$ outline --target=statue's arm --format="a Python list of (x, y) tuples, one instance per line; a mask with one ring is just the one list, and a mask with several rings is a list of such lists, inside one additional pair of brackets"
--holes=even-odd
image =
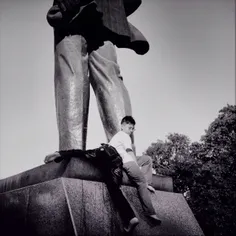
[[(94, 2), (94, 0), (54, 0), (53, 5), (49, 10), (47, 13), (47, 20), (50, 26), (55, 27), (59, 27), (66, 26), (71, 20), (80, 10), (81, 6), (87, 6), (85, 5), (92, 3), (90, 2)], [(123, 0), (126, 16), (130, 15), (140, 6), (142, 1), (140, 0)], [(116, 0), (111, 0), (114, 1)]]

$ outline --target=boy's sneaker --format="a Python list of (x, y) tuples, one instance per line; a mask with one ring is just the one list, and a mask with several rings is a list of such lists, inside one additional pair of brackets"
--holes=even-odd
[(125, 232), (127, 232), (127, 233), (132, 231), (138, 224), (139, 222), (138, 218), (135, 217), (131, 219), (128, 226), (124, 228)]
[(44, 160), (44, 162), (45, 164), (55, 161), (60, 157), (61, 157), (60, 153), (56, 151), (56, 152), (53, 153), (46, 156)]
[(162, 221), (158, 218), (156, 214), (152, 214), (154, 215), (148, 215), (148, 216), (152, 221), (153, 222), (158, 225), (160, 225)]
[(155, 193), (155, 189), (150, 185), (148, 185), (147, 188), (150, 192)]

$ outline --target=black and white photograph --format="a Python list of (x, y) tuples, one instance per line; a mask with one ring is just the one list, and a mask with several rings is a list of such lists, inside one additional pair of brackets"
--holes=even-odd
[(0, 236), (22, 235), (29, 236), (118, 236), (124, 235), (151, 236), (236, 236), (236, 117), (235, 38), (235, 0), (0, 0)]

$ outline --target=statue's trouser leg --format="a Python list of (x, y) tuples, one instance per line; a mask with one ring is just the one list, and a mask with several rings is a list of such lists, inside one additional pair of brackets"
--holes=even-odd
[(64, 37), (55, 47), (55, 97), (57, 118), (59, 134), (59, 150), (80, 149), (86, 149), (87, 122), (88, 120), (89, 98), (90, 92), (89, 87), (90, 85), (88, 75), (88, 63), (87, 44), (85, 38), (79, 35), (70, 35)]
[(124, 116), (132, 114), (130, 98), (127, 90), (124, 85), (122, 77), (120, 74), (120, 69), (117, 63), (117, 56), (116, 51), (114, 46), (110, 41), (106, 41), (103, 46), (89, 54), (89, 62), (90, 78), (91, 84), (94, 90), (98, 105), (98, 108), (108, 141), (120, 130), (120, 121)]

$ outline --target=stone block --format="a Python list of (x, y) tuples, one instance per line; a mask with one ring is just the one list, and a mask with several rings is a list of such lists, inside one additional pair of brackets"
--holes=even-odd
[[(103, 177), (101, 171), (95, 166), (93, 162), (82, 157), (80, 158), (69, 158), (65, 159), (61, 162), (57, 163), (54, 162), (42, 165), (7, 178), (0, 180), (0, 193), (16, 189), (43, 182), (55, 179), (60, 177), (73, 178), (103, 182)], [(163, 176), (153, 175), (153, 187), (158, 190), (169, 191), (173, 191), (173, 183), (172, 178), (167, 176)], [(125, 172), (123, 172), (123, 184), (126, 185), (132, 186), (132, 184), (129, 180)]]
[[(123, 224), (121, 219), (111, 200), (105, 184), (101, 182), (69, 178), (58, 178), (53, 180), (2, 193), (0, 195), (0, 231), (3, 236), (19, 235), (34, 236), (65, 236), (76, 235), (100, 236), (108, 235), (117, 236), (123, 235)], [(162, 225), (158, 226), (153, 225), (143, 214), (142, 208), (138, 197), (136, 188), (128, 186), (122, 186), (122, 190), (135, 211), (140, 221), (139, 225), (135, 229), (132, 235), (160, 235), (191, 236), (204, 235), (182, 194), (160, 191), (156, 191), (155, 194), (151, 194), (155, 209), (158, 214), (163, 220)]]

